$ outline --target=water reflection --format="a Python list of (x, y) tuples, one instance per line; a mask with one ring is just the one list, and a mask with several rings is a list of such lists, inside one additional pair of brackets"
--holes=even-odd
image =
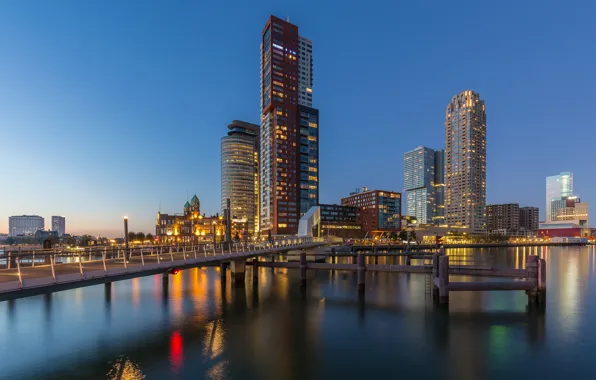
[[(245, 288), (237, 288), (231, 281), (222, 279), (218, 268), (193, 269), (167, 276), (158, 275), (0, 303), (0, 355), (4, 358), (2, 378), (103, 378), (127, 373), (128, 378), (236, 378), (259, 379), (392, 377), (398, 372), (402, 377), (475, 379), (492, 377), (494, 373), (513, 378), (563, 375), (564, 371), (550, 364), (564, 358), (567, 362), (588, 361), (591, 350), (596, 348), (596, 329), (591, 322), (596, 316), (593, 248), (545, 249), (533, 247), (502, 250), (462, 250), (452, 253), (467, 258), (490, 259), (497, 265), (523, 269), (528, 254), (539, 254), (547, 260), (547, 313), (526, 308), (527, 299), (523, 292), (452, 292), (448, 308), (436, 309), (427, 288), (425, 275), (398, 275), (390, 273), (367, 273), (365, 292), (358, 293), (356, 273), (337, 271), (308, 271), (306, 288), (300, 286), (299, 271), (259, 267), (259, 282), (253, 283), (251, 269), (247, 271)], [(396, 258), (379, 258), (379, 262), (390, 262)]]
[(115, 361), (106, 376), (110, 380), (140, 380), (145, 378), (145, 376), (140, 369), (137, 364), (128, 359), (120, 358)]

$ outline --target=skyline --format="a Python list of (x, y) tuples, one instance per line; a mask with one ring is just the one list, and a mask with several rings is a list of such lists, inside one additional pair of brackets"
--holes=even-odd
[[(215, 5), (212, 14), (203, 15), (201, 7), (187, 4), (176, 8), (156, 2), (142, 9), (126, 4), (111, 14), (109, 4), (103, 6), (63, 2), (30, 9), (19, 4), (0, 3), (0, 44), (6, 47), (0, 56), (0, 92), (0, 132), (4, 142), (0, 159), (5, 164), (0, 205), (0, 233), (8, 232), (8, 216), (26, 214), (67, 216), (69, 233), (121, 234), (122, 216), (129, 215), (132, 231), (154, 232), (156, 211), (181, 212), (188, 194), (197, 194), (207, 215), (220, 212), (219, 164), (219, 142), (231, 120), (259, 122), (259, 36), (270, 13), (284, 19), (286, 14), (314, 44), (316, 105), (320, 112), (320, 203), (337, 203), (356, 188), (365, 186), (403, 192), (403, 153), (421, 145), (444, 149), (444, 111), (451, 98), (465, 89), (478, 92), (487, 104), (487, 204), (516, 202), (523, 206), (539, 206), (544, 220), (544, 177), (564, 171), (574, 171), (576, 194), (590, 201), (588, 189), (596, 185), (586, 160), (551, 150), (564, 136), (575, 151), (588, 151), (594, 133), (582, 117), (593, 101), (594, 55), (582, 48), (582, 36), (593, 34), (595, 27), (589, 23), (589, 2), (579, 11), (544, 6), (555, 2), (536, 2), (515, 8), (517, 12), (474, 4), (456, 9), (441, 4), (430, 10), (415, 4), (388, 6), (389, 12), (361, 9), (363, 22), (357, 28), (350, 24), (353, 9), (340, 10), (321, 4), (303, 5), (271, 3), (259, 7)], [(469, 18), (469, 28), (456, 29), (447, 21), (453, 14), (462, 19), (480, 12), (493, 18), (489, 20)], [(214, 27), (224, 19), (227, 25), (214, 42)], [(459, 41), (465, 40), (477, 49), (461, 50)], [(162, 29), (155, 20), (168, 21)], [(375, 22), (364, 22), (374, 15)]]

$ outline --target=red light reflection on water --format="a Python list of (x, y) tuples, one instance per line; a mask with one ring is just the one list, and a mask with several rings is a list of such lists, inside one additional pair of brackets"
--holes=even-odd
[(178, 331), (174, 331), (170, 338), (170, 354), (169, 359), (172, 366), (172, 370), (176, 373), (178, 373), (182, 365), (183, 361), (183, 339)]

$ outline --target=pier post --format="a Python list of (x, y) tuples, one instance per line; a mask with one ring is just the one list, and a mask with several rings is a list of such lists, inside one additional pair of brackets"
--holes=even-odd
[(220, 264), (220, 276), (223, 282), (226, 278), (226, 263), (222, 262)]
[(243, 287), (245, 282), (245, 275), (246, 261), (243, 257), (242, 259), (236, 259), (231, 261), (230, 266), (232, 280), (236, 287)]
[(307, 266), (306, 253), (303, 249), (300, 252), (300, 286), (305, 288), (306, 284), (306, 274)]
[(253, 260), (253, 283), (257, 283), (258, 281), (259, 260), (256, 256)]
[(546, 300), (546, 263), (544, 259), (540, 259), (538, 256), (530, 255), (527, 259), (527, 266), (528, 278), (534, 281), (536, 285), (532, 290), (525, 291), (528, 297), (528, 305), (543, 305)]
[(358, 284), (358, 290), (359, 292), (363, 292), (365, 287), (365, 272), (366, 270), (365, 257), (362, 253), (357, 256), (357, 268), (358, 274), (357, 272)]
[(169, 273), (167, 271), (162, 273), (162, 284), (167, 285), (169, 282)]
[(405, 258), (405, 264), (406, 266), (410, 266), (411, 264), (411, 258), (409, 253)]
[(443, 304), (449, 302), (449, 259), (446, 255), (441, 255), (438, 261), (439, 271), (438, 269), (439, 277), (439, 302)]

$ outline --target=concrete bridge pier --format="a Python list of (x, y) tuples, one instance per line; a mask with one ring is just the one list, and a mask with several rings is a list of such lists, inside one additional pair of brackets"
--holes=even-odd
[(253, 260), (253, 283), (258, 283), (258, 277), (259, 265), (259, 261), (258, 257), (255, 257)]
[(242, 258), (243, 259), (235, 259), (230, 262), (230, 269), (231, 273), (232, 281), (237, 287), (243, 287), (245, 283), (245, 279), (246, 259)]
[(221, 264), (220, 262), (220, 276), (222, 281), (225, 281), (226, 279), (226, 267), (227, 263), (222, 262)]
[(365, 259), (365, 255), (361, 254), (360, 253), (357, 257), (357, 271), (358, 287), (358, 291), (359, 293), (364, 292), (365, 286), (365, 274), (366, 268)]

